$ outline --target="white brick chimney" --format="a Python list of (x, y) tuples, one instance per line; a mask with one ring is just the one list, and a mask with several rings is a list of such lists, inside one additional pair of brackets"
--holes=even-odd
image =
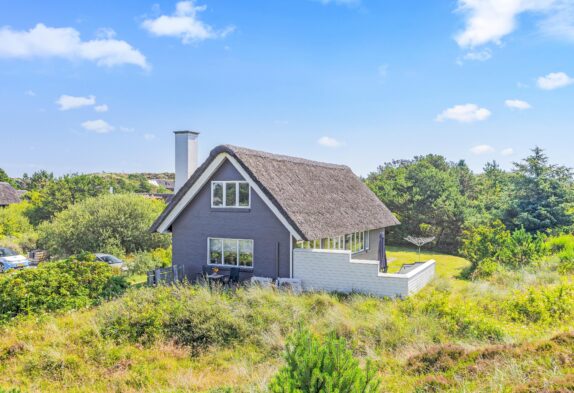
[(175, 137), (175, 192), (179, 191), (179, 190), (191, 176), (198, 167), (198, 139), (199, 133), (192, 131), (174, 131)]

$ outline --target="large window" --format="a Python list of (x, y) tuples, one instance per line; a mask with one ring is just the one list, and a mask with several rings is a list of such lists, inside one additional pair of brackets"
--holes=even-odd
[(355, 254), (369, 249), (369, 231), (363, 231), (332, 238), (328, 238), (320, 240), (308, 241), (300, 241), (296, 243), (296, 248), (313, 249), (338, 250), (348, 250)]
[(212, 181), (211, 200), (211, 206), (217, 208), (250, 208), (250, 187), (247, 182), (237, 181)]
[(248, 267), (253, 267), (253, 240), (233, 239), (209, 238), (208, 241), (209, 264)]

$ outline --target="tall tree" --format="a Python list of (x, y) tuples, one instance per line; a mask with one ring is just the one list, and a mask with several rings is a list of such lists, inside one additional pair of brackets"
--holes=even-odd
[(464, 162), (452, 163), (447, 161), (444, 157), (436, 155), (418, 156), (411, 160), (394, 161), (379, 167), (378, 171), (370, 174), (367, 179), (367, 184), (375, 193), (397, 216), (403, 224), (391, 230), (388, 240), (393, 243), (403, 243), (403, 238), (409, 235), (423, 234), (436, 236), (436, 246), (445, 250), (453, 251), (458, 249), (466, 214), (469, 204), (465, 194), (473, 194), (474, 180)]
[(67, 175), (49, 182), (40, 190), (29, 194), (28, 197), (33, 203), (33, 208), (28, 213), (30, 221), (35, 225), (51, 219), (57, 213), (66, 209), (71, 205), (84, 200), (90, 197), (101, 195), (109, 192), (108, 184), (104, 179), (98, 176), (90, 175)]
[(568, 212), (574, 201), (572, 172), (567, 167), (550, 164), (547, 156), (541, 148), (537, 147), (532, 150), (532, 154), (521, 162), (515, 163), (509, 207), (505, 211), (504, 218), (505, 224), (511, 229), (517, 229), (522, 227), (530, 233), (569, 226), (573, 224), (573, 216)]
[(54, 181), (54, 177), (53, 173), (45, 170), (41, 170), (34, 172), (31, 176), (25, 173), (20, 181), (22, 188), (29, 191), (41, 190), (45, 188), (50, 183)]

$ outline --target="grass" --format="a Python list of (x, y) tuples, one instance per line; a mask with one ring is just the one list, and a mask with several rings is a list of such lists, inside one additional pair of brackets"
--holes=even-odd
[[(515, 272), (492, 281), (470, 282), (460, 279), (459, 274), (469, 263), (461, 258), (425, 252), (421, 258), (437, 260), (437, 278), (418, 295), (403, 301), (381, 299), (357, 294), (345, 295), (318, 293), (295, 295), (285, 292), (252, 287), (232, 293), (200, 287), (166, 288), (135, 288), (122, 298), (95, 308), (61, 314), (22, 318), (0, 329), (0, 388), (20, 387), (22, 391), (41, 392), (137, 392), (223, 392), (222, 388), (229, 387), (238, 392), (264, 391), (268, 382), (282, 363), (281, 355), (286, 337), (302, 325), (321, 336), (333, 333), (345, 338), (356, 356), (363, 360), (371, 359), (379, 369), (385, 392), (477, 391), (494, 392), (533, 391), (570, 391), (574, 389), (574, 338), (569, 330), (574, 322), (574, 308), (568, 278), (557, 276), (550, 265), (538, 271)], [(416, 254), (407, 249), (391, 248), (389, 254), (398, 265), (416, 260)], [(543, 312), (556, 309), (557, 304), (566, 305), (561, 316)], [(566, 298), (557, 297), (562, 285)]]
[(469, 262), (463, 258), (436, 252), (430, 252), (423, 249), (420, 255), (412, 249), (404, 247), (394, 247), (390, 246), (387, 251), (387, 255), (389, 259), (394, 258), (389, 264), (389, 273), (394, 273), (398, 272), (402, 265), (422, 261), (427, 261), (433, 258), (436, 262), (436, 273), (438, 277), (446, 278), (456, 280), (464, 268), (469, 267)]

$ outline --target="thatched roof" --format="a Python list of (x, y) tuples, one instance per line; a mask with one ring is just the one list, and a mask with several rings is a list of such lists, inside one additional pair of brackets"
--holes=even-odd
[(11, 204), (20, 202), (20, 197), (17, 191), (8, 183), (4, 182), (0, 182), (0, 206), (5, 206)]
[(330, 164), (273, 154), (224, 144), (213, 149), (208, 159), (192, 176), (174, 197), (166, 209), (151, 228), (155, 231), (164, 219), (181, 199), (212, 161), (221, 153), (226, 153), (235, 158), (303, 239), (311, 240), (344, 235), (350, 233), (381, 228), (400, 224), (389, 210), (347, 166)]

